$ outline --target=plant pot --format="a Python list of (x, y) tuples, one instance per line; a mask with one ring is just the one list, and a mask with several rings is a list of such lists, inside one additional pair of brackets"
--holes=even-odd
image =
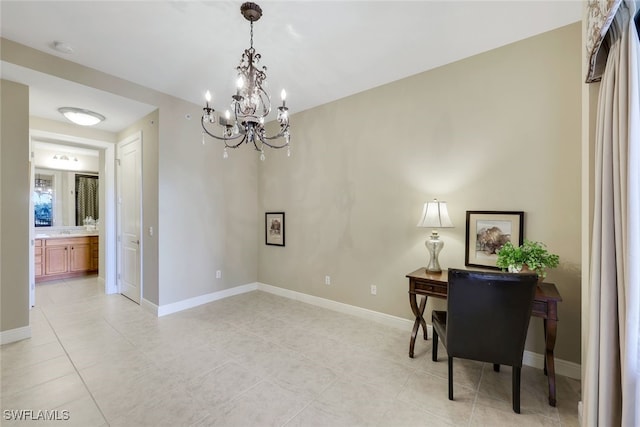
[[(525, 264), (521, 266), (523, 267), (518, 268), (517, 266), (509, 266), (507, 270), (511, 273), (531, 273), (536, 271), (530, 269), (527, 264)], [(538, 283), (542, 283), (543, 281), (543, 277), (539, 275), (538, 276)]]
[[(508, 268), (508, 272), (511, 273), (520, 273), (524, 270), (522, 269), (526, 266), (519, 267), (514, 265), (509, 265)], [(528, 270), (528, 267), (527, 268)]]

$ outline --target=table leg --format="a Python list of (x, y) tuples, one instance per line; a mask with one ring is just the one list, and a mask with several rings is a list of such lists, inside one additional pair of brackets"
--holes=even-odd
[(410, 304), (413, 312), (416, 317), (413, 328), (411, 336), (409, 353), (409, 357), (412, 358), (414, 357), (414, 350), (416, 337), (420, 326), (422, 326), (424, 339), (426, 340), (428, 339), (427, 332), (426, 323), (423, 317), (423, 313), (426, 305), (427, 296), (423, 296), (419, 306), (418, 306), (415, 293), (410, 293)]
[[(543, 319), (543, 328), (545, 340), (545, 344), (546, 346), (547, 328), (547, 319)], [(547, 369), (546, 352), (545, 350), (544, 364), (543, 371), (545, 376), (549, 375), (548, 374)]]
[(556, 388), (555, 379), (554, 352), (557, 328), (557, 320), (545, 319), (545, 331), (546, 351), (545, 358), (546, 372), (548, 377), (549, 397), (549, 405), (556, 407)]

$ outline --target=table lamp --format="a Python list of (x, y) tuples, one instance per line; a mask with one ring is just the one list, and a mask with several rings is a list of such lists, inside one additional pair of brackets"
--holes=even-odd
[(453, 225), (449, 217), (446, 202), (434, 200), (433, 201), (424, 203), (423, 212), (420, 220), (417, 225), (419, 227), (427, 227), (433, 229), (429, 239), (425, 243), (430, 255), (430, 260), (428, 265), (425, 270), (430, 273), (438, 273), (442, 271), (438, 260), (438, 256), (444, 245), (443, 241), (439, 239), (437, 228), (452, 228)]

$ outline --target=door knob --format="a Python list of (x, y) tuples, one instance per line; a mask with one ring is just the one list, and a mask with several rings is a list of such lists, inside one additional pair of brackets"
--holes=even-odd
[(135, 241), (131, 241), (131, 243), (135, 243), (135, 244), (139, 245), (140, 242), (139, 239)]

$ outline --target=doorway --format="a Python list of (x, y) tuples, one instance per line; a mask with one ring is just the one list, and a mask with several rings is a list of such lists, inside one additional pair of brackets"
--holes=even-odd
[(118, 282), (121, 294), (140, 305), (142, 297), (142, 280), (141, 276), (142, 268), (142, 237), (141, 233), (142, 215), (142, 132), (137, 133), (119, 142), (117, 154), (117, 183), (118, 201), (117, 205), (118, 265)]
[[(96, 150), (100, 153), (99, 158), (99, 174), (103, 182), (104, 194), (103, 198), (104, 209), (100, 223), (99, 232), (100, 252), (104, 254), (99, 257), (104, 259), (100, 266), (101, 276), (104, 280), (105, 293), (109, 294), (118, 292), (116, 277), (116, 226), (115, 193), (115, 143), (37, 130), (30, 130), (30, 152), (34, 153), (36, 143), (42, 143)], [(35, 257), (34, 250), (30, 250), (29, 271), (30, 306), (35, 306)], [(30, 160), (31, 188), (31, 195), (34, 191), (35, 170), (33, 154)], [(35, 245), (36, 234), (35, 226), (31, 226), (29, 233), (30, 244), (33, 249)], [(34, 225), (34, 204), (33, 197), (30, 197), (30, 210), (29, 214), (30, 224)]]

